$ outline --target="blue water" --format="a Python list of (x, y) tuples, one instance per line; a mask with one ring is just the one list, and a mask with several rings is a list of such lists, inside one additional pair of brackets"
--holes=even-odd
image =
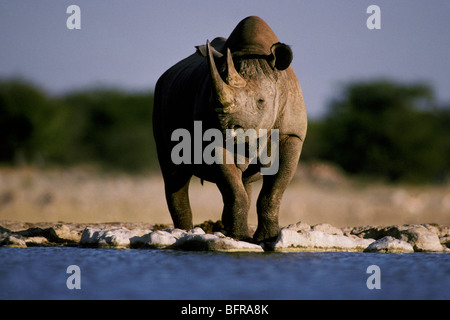
[[(234, 299), (282, 299), (286, 300), (299, 299), (450, 299), (450, 254), (415, 253), (411, 254), (344, 253), (244, 253), (179, 252), (160, 250), (136, 250), (88, 249), (61, 247), (36, 247), (32, 248), (0, 248), (0, 299)], [(68, 289), (66, 283), (71, 274), (66, 273), (68, 265), (79, 265), (81, 289)], [(380, 289), (367, 289), (366, 280), (373, 274), (365, 273), (370, 265), (377, 265), (380, 269), (379, 279)]]

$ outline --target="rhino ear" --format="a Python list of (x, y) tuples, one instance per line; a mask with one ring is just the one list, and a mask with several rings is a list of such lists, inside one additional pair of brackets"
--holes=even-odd
[(293, 57), (293, 55), (292, 51), (288, 45), (281, 43), (277, 43), (271, 46), (271, 54), (269, 60), (270, 65), (271, 64), (272, 68), (275, 68), (281, 71), (287, 69), (290, 65), (292, 61)]
[(198, 45), (200, 46), (195, 46), (196, 50), (197, 48), (196, 53), (197, 53), (204, 57), (206, 57), (206, 45)]
[[(211, 44), (210, 49), (212, 53), (214, 58), (217, 59), (223, 57), (223, 54), (221, 53), (215, 48), (213, 46), (215, 39)], [(208, 56), (207, 55), (207, 52), (206, 45), (199, 45), (201, 46), (196, 46), (194, 47), (198, 50), (196, 52), (204, 57)]]

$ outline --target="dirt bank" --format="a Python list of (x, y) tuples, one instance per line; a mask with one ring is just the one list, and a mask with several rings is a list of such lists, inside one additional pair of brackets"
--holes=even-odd
[[(58, 221), (76, 223), (110, 222), (149, 223), (171, 224), (171, 220), (165, 202), (162, 177), (157, 173), (135, 176), (120, 174), (105, 174), (94, 170), (75, 168), (64, 170), (40, 170), (33, 168), (14, 169), (0, 168), (0, 220), (10, 220), (26, 222), (54, 222)], [(435, 223), (443, 225), (450, 225), (450, 186), (428, 186), (392, 185), (380, 183), (366, 183), (350, 179), (333, 167), (322, 164), (301, 164), (296, 175), (284, 195), (280, 215), (280, 226), (288, 225), (301, 220), (309, 224), (328, 223), (338, 227), (351, 226)], [(195, 225), (209, 219), (215, 221), (221, 219), (222, 203), (221, 196), (215, 185), (207, 182), (202, 186), (198, 179), (192, 179), (190, 193)], [(256, 183), (253, 189), (253, 202), (249, 216), (249, 224), (257, 224), (255, 205), (260, 184)]]

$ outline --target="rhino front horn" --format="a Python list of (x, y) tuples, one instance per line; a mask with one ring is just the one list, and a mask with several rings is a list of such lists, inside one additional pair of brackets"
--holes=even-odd
[(207, 56), (210, 73), (211, 78), (215, 92), (219, 101), (225, 106), (229, 104), (227, 102), (231, 101), (234, 94), (233, 88), (225, 83), (222, 79), (216, 67), (209, 40), (207, 42), (206, 46), (207, 52)]

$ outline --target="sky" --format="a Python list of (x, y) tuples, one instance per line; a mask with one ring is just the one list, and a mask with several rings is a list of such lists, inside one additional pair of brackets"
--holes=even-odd
[[(294, 54), (292, 65), (301, 84), (309, 117), (316, 118), (323, 116), (331, 99), (339, 95), (345, 85), (353, 81), (385, 78), (407, 84), (421, 82), (433, 86), (438, 103), (450, 103), (450, 0), (369, 0), (348, 0), (344, 1), (322, 0), (311, 1), (295, 0), (229, 0), (225, 1), (205, 0), (128, 0), (0, 0), (0, 79), (20, 78), (29, 81), (51, 94), (57, 95), (93, 87), (114, 87), (132, 91), (152, 91), (159, 76), (171, 66), (194, 52), (196, 45), (202, 45), (218, 36), (228, 37), (240, 20), (253, 14), (262, 17), (276, 33), (280, 41), (291, 46)], [(67, 7), (74, 4), (80, 7), (80, 29), (68, 29), (66, 23), (72, 14), (66, 13)], [(380, 29), (369, 29), (366, 23), (373, 13), (366, 13), (370, 4), (380, 7)]]

